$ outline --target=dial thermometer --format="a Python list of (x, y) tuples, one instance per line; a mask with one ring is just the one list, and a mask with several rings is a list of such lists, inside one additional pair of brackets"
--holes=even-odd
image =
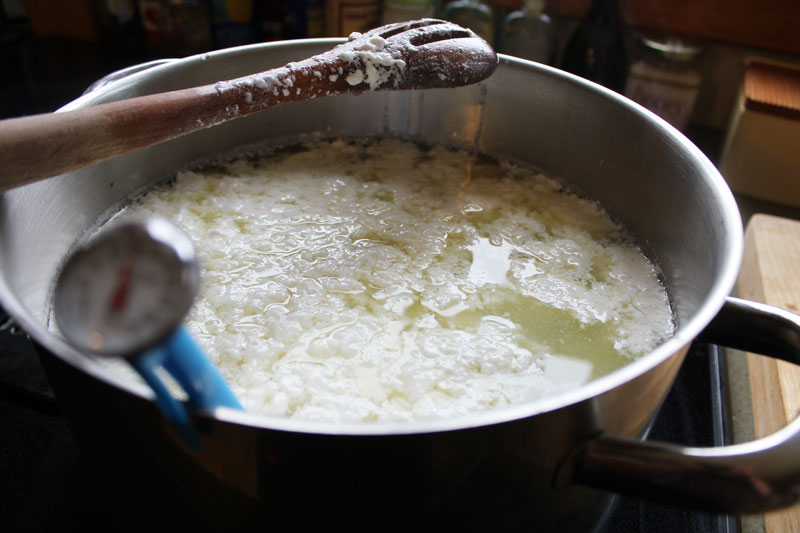
[(173, 397), (156, 372), (159, 367), (169, 372), (187, 394), (189, 408), (213, 409), (219, 406), (242, 408), (233, 393), (181, 324), (192, 304), (199, 285), (199, 265), (193, 245), (186, 235), (170, 223), (159, 217), (112, 225), (69, 256), (57, 279), (54, 294), (54, 317), (63, 335), (76, 349), (96, 355), (126, 359), (153, 389), (160, 409), (172, 421), (188, 443), (196, 447), (199, 441), (183, 405)]

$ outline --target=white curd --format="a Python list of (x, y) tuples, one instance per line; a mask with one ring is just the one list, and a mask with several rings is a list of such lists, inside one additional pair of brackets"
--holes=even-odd
[(442, 147), (423, 149), (407, 141), (322, 141), (260, 157), (246, 156), (220, 166), (179, 173), (174, 183), (148, 193), (122, 216), (160, 215), (172, 220), (193, 239), (203, 264), (204, 284), (186, 326), (220, 370), (246, 409), (254, 412), (324, 421), (374, 421), (446, 418), (525, 402), (571, 388), (612, 370), (653, 349), (674, 331), (668, 299), (654, 268), (596, 204), (564, 192), (557, 182), (527, 169)]

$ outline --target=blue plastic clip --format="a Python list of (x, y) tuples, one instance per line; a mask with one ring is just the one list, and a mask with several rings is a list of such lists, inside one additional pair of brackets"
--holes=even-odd
[(224, 380), (183, 326), (179, 326), (173, 335), (160, 346), (146, 351), (131, 360), (131, 364), (156, 394), (156, 402), (163, 415), (171, 421), (186, 445), (193, 449), (200, 449), (200, 440), (183, 403), (175, 399), (155, 372), (160, 366), (170, 374), (188, 395), (187, 405), (189, 409), (201, 409), (210, 410), (222, 406), (242, 410), (243, 408)]

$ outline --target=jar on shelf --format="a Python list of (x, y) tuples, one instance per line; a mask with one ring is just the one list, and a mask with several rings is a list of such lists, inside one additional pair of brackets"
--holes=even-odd
[(522, 8), (509, 14), (504, 21), (501, 50), (505, 53), (526, 59), (548, 64), (552, 64), (555, 48), (555, 32), (553, 23), (549, 16), (544, 13), (546, 0), (524, 0)]
[(702, 76), (696, 63), (703, 49), (696, 43), (673, 37), (640, 36), (640, 58), (631, 65), (628, 75), (624, 95), (654, 112), (680, 130), (685, 128), (691, 116), (702, 82)]
[(495, 15), (491, 6), (482, 0), (455, 0), (446, 4), (443, 9), (442, 18), (449, 21), (472, 30), (490, 44), (494, 44), (495, 32)]
[(382, 11), (382, 24), (386, 24), (435, 17), (437, 9), (437, 0), (383, 0)]

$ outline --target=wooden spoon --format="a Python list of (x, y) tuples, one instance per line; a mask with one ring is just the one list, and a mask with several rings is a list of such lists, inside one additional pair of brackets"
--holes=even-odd
[(473, 32), (451, 23), (433, 19), (386, 25), (363, 34), (352, 34), (349, 41), (326, 52), (301, 61), (263, 72), (199, 87), (173, 91), (102, 104), (72, 111), (38, 115), (0, 121), (0, 191), (66, 172), (240, 117), (293, 102), (341, 93), (359, 93), (369, 90), (402, 90), (457, 87), (476, 83), (488, 77), (497, 67), (497, 56), (490, 46)]

